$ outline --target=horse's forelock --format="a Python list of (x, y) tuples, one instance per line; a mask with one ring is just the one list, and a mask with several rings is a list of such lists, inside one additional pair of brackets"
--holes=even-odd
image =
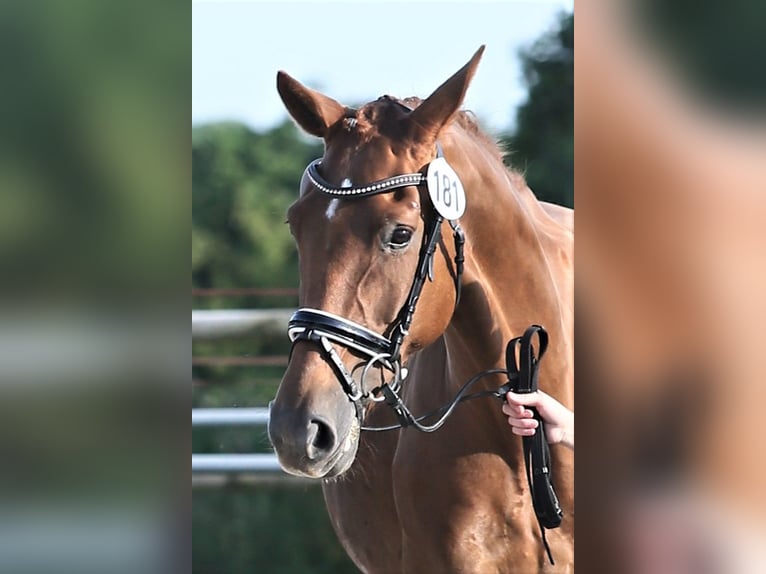
[[(420, 98), (412, 96), (401, 99), (389, 96), (382, 97), (361, 106), (353, 117), (353, 121), (349, 122), (347, 117), (341, 124), (341, 129), (348, 134), (353, 134), (358, 143), (366, 143), (379, 135), (383, 135), (393, 139), (406, 138), (406, 132), (401, 130), (399, 121), (406, 116), (406, 111), (402, 109), (402, 105), (414, 110), (424, 101)], [(508, 151), (502, 148), (500, 143), (482, 129), (477, 118), (471, 110), (459, 110), (452, 121), (453, 126), (457, 126), (468, 136), (478, 141), (486, 151), (490, 155), (502, 162)]]

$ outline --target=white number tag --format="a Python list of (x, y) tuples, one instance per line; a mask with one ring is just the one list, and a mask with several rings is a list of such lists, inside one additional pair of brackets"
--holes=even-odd
[(455, 172), (443, 157), (437, 157), (429, 165), (427, 175), (427, 184), (430, 197), (438, 213), (448, 220), (456, 220), (463, 215), (466, 205), (466, 197), (461, 181)]

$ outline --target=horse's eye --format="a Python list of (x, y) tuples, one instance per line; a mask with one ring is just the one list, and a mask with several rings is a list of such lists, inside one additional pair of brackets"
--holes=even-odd
[(410, 243), (413, 234), (413, 230), (407, 227), (399, 226), (394, 229), (388, 242), (388, 247), (395, 250), (405, 248)]

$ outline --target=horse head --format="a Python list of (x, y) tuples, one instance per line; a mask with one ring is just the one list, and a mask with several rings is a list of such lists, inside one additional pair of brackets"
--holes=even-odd
[[(423, 263), (423, 251), (435, 213), (424, 179), (418, 182), (416, 174), (424, 174), (438, 153), (438, 138), (457, 113), (482, 54), (482, 46), (470, 61), (422, 102), (384, 96), (357, 109), (348, 108), (331, 98), (306, 87), (282, 71), (277, 74), (277, 89), (290, 115), (307, 133), (324, 139), (325, 150), (322, 159), (309, 165), (301, 181), (299, 198), (288, 210), (287, 220), (298, 248), (300, 264), (300, 306), (310, 310), (290, 323), (294, 341), (291, 358), (270, 411), (269, 434), (283, 468), (293, 474), (316, 478), (337, 476), (351, 467), (356, 455), (364, 414), (372, 405), (371, 381), (391, 377), (392, 366), (404, 365), (410, 355), (434, 342), (447, 328), (456, 302), (455, 271), (443, 242), (429, 263), (428, 277), (414, 302), (410, 319), (403, 327), (402, 314), (412, 296), (413, 281)], [(399, 344), (392, 348), (390, 344), (399, 336)], [(400, 179), (401, 174), (409, 174), (413, 179)]]

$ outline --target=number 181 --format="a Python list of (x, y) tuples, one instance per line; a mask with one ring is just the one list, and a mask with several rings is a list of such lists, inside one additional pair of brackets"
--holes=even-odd
[(434, 174), (436, 183), (436, 198), (437, 202), (441, 201), (447, 208), (452, 208), (453, 196), (455, 201), (454, 209), (459, 211), (459, 195), (457, 192), (457, 183), (451, 180), (448, 174), (444, 174), (440, 177), (439, 172), (435, 170)]

